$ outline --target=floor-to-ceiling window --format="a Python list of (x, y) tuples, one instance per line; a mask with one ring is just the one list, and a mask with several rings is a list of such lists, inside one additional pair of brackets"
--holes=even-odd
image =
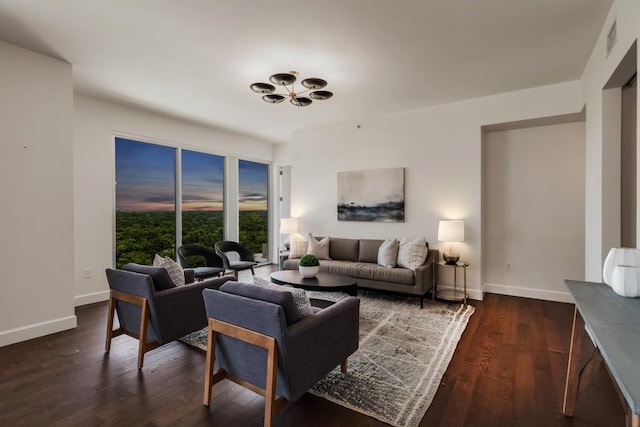
[(224, 157), (210, 154), (187, 150), (182, 150), (181, 154), (182, 162), (181, 166), (182, 172), (182, 244), (189, 244), (195, 243), (213, 248), (215, 242), (223, 240), (224, 210), (223, 196), (224, 192)]
[(269, 177), (269, 165), (240, 159), (238, 163), (239, 205), (239, 239), (240, 243), (252, 250), (256, 256), (256, 260), (260, 262), (268, 262), (269, 258), (268, 249), (268, 224), (269, 220), (268, 199)]
[[(116, 211), (115, 262), (117, 269), (129, 262), (151, 265), (155, 253), (175, 258), (176, 242), (201, 244), (213, 248), (216, 242), (224, 239), (224, 157), (190, 150), (186, 150), (116, 137), (115, 143), (116, 195)], [(177, 185), (177, 170), (181, 170), (181, 187)], [(177, 238), (177, 223), (182, 231), (181, 238)]]
[(169, 147), (121, 138), (116, 138), (115, 150), (116, 172), (116, 217), (115, 262), (117, 269), (130, 262), (151, 264), (155, 254), (174, 257), (176, 243), (175, 212), (176, 188), (175, 157), (176, 149)]

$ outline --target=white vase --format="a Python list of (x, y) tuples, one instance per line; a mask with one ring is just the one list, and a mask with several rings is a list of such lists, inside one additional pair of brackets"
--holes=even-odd
[(614, 267), (622, 265), (629, 266), (640, 267), (640, 250), (635, 248), (612, 248), (609, 252), (605, 260), (603, 267), (603, 277), (604, 281), (607, 285), (612, 286), (612, 282)]
[(305, 278), (313, 278), (317, 274), (319, 270), (319, 266), (299, 266), (299, 271), (301, 275)]
[(636, 297), (640, 296), (640, 270), (637, 266), (618, 265), (614, 267), (613, 271), (611, 287), (617, 294), (626, 297)]

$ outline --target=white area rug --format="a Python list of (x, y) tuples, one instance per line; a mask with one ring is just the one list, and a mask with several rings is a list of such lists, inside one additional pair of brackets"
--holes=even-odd
[[(348, 360), (348, 372), (343, 375), (337, 367), (315, 386), (310, 392), (333, 402), (395, 426), (415, 427), (420, 423), (436, 393), (459, 340), (474, 310), (473, 306), (454, 305), (425, 301), (425, 308), (421, 310), (417, 299), (364, 291), (358, 291), (361, 300), (360, 315), (360, 347)], [(337, 294), (311, 292), (310, 297), (335, 301), (345, 296)]]

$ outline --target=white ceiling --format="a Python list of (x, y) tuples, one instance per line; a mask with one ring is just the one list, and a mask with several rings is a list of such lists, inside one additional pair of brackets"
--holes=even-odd
[[(78, 91), (191, 120), (246, 133), (277, 142), (290, 142), (292, 130), (328, 123), (357, 121), (382, 113), (388, 113), (571, 80), (579, 79), (613, 0), (328, 0), (312, 2), (291, 0), (0, 0), (0, 40), (73, 63), (75, 87)], [(249, 89), (251, 82), (266, 81), (272, 73), (299, 70), (300, 78), (319, 77), (327, 80), (334, 97), (301, 109), (288, 103), (268, 105)]]

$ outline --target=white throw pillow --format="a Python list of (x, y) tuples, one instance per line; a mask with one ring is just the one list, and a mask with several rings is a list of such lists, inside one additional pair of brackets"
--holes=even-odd
[(289, 258), (294, 259), (300, 258), (307, 253), (307, 249), (308, 245), (307, 239), (302, 235), (298, 233), (293, 233), (290, 237), (290, 249)]
[(172, 259), (168, 257), (162, 257), (156, 253), (152, 264), (157, 267), (162, 267), (166, 269), (171, 279), (175, 284), (177, 286), (184, 286), (185, 282), (184, 271), (182, 267)]
[(254, 284), (263, 286), (280, 291), (290, 292), (292, 294), (294, 302), (302, 317), (306, 317), (314, 313), (309, 298), (304, 290), (287, 286), (274, 284), (267, 280), (253, 275), (253, 280)]
[(405, 237), (403, 237), (399, 244), (398, 256), (397, 261), (397, 266), (414, 270), (425, 262), (428, 254), (428, 249), (426, 245), (426, 240), (424, 237), (418, 238), (414, 240), (410, 240)]
[(319, 260), (330, 260), (329, 254), (330, 240), (328, 236), (319, 241), (314, 238), (309, 232), (307, 253), (315, 256)]
[(396, 266), (398, 255), (399, 248), (399, 244), (398, 240), (394, 238), (395, 239), (386, 239), (379, 248), (377, 260), (378, 265), (388, 268), (392, 268)]

